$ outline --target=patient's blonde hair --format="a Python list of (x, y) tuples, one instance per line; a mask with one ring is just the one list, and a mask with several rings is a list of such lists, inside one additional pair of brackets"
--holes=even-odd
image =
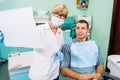
[(67, 6), (61, 3), (59, 4), (57, 4), (53, 7), (52, 12), (53, 13), (61, 13), (67, 16), (68, 12), (68, 10)]

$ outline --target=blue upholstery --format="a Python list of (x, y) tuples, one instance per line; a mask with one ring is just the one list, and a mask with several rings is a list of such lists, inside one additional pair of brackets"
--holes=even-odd
[(64, 24), (63, 24), (61, 29), (63, 30), (67, 30), (72, 28), (71, 27), (74, 23), (75, 25), (75, 21), (74, 17), (70, 16), (68, 16), (65, 20)]

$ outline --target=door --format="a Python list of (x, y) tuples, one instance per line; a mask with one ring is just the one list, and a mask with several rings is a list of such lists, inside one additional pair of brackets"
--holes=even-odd
[[(111, 55), (116, 54), (120, 55), (120, 0), (114, 0), (113, 11), (112, 20), (111, 29), (110, 40), (108, 52), (108, 56)], [(106, 71), (109, 71), (107, 68)]]
[(114, 4), (113, 13), (112, 21), (111, 30), (110, 41), (109, 46), (108, 55), (115, 54), (120, 54), (120, 0), (114, 0)]

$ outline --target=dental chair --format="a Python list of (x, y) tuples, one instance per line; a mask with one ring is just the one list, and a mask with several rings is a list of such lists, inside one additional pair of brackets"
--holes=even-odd
[(70, 30), (72, 25), (75, 24), (75, 18), (73, 16), (69, 16), (65, 19), (64, 23), (61, 28), (63, 31), (66, 30)]
[(73, 16), (68, 16), (65, 20), (65, 21), (61, 28), (63, 30), (65, 43), (67, 43), (71, 41), (72, 39), (70, 35), (71, 27), (74, 23), (75, 25), (75, 20)]

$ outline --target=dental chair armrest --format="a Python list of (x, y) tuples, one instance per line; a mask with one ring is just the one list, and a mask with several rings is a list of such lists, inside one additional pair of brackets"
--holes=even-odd
[(104, 80), (112, 79), (113, 80), (120, 80), (120, 78), (116, 77), (112, 75), (105, 75), (103, 76)]

